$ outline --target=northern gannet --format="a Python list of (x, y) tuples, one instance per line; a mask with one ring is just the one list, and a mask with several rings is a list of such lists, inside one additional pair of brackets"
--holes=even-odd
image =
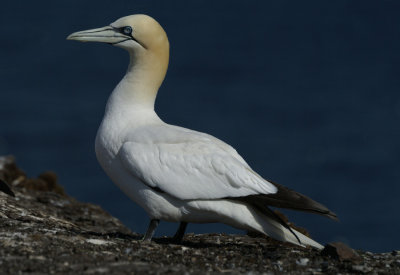
[(252, 170), (234, 148), (211, 135), (168, 124), (162, 121), (153, 109), (158, 90), (166, 75), (169, 59), (169, 43), (166, 33), (156, 20), (146, 15), (139, 14), (123, 17), (105, 27), (72, 33), (67, 39), (88, 42), (104, 42), (127, 50), (130, 57), (130, 63), (126, 74), (113, 91), (107, 102), (104, 117), (98, 130), (95, 143), (96, 156), (100, 164), (108, 175), (132, 200), (145, 209), (151, 220), (143, 240), (150, 241), (160, 220), (181, 223), (174, 237), (175, 241), (181, 241), (188, 223), (207, 223), (220, 222), (241, 229), (259, 232), (279, 240), (299, 245), (309, 245), (318, 249), (323, 249), (320, 244), (290, 227), (271, 210), (269, 206), (293, 209), (315, 213), (336, 219), (336, 215), (324, 206), (299, 193), (265, 179)]

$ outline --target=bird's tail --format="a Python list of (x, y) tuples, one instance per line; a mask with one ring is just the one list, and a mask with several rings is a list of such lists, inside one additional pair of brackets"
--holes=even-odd
[(271, 237), (278, 240), (291, 243), (296, 245), (305, 246), (310, 246), (315, 248), (319, 250), (323, 250), (323, 246), (317, 242), (296, 230), (290, 227), (286, 223), (277, 220), (277, 218), (270, 217), (270, 215), (266, 215), (258, 211), (254, 211), (255, 219), (258, 224), (252, 225), (252, 229)]
[(286, 228), (281, 225), (280, 225), (283, 232), (284, 241), (286, 241), (297, 245), (304, 246), (310, 246), (315, 248), (321, 251), (324, 247), (320, 244), (312, 239), (292, 228), (291, 229), (290, 231)]

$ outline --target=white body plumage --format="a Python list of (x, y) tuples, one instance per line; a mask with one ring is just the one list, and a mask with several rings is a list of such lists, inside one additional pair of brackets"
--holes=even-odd
[[(164, 123), (154, 111), (154, 104), (158, 89), (164, 78), (168, 67), (169, 47), (167, 36), (159, 24), (153, 19), (144, 15), (135, 15), (122, 18), (106, 27), (72, 34), (69, 39), (85, 41), (94, 41), (111, 43), (127, 50), (130, 54), (130, 63), (127, 73), (114, 90), (108, 101), (104, 117), (97, 134), (95, 147), (98, 160), (102, 167), (108, 175), (128, 196), (145, 210), (152, 219), (176, 222), (202, 223), (221, 222), (242, 229), (261, 232), (279, 240), (300, 244), (294, 234), (277, 221), (265, 215), (243, 201), (230, 199), (252, 195), (278, 193), (278, 188), (255, 173), (232, 147), (212, 136), (202, 133)], [(321, 249), (321, 245), (293, 229), (302, 244), (309, 245)]]

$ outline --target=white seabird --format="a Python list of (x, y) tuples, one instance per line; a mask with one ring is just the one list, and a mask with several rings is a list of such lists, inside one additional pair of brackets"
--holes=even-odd
[(166, 75), (169, 59), (169, 41), (163, 28), (152, 18), (146, 15), (134, 15), (123, 17), (106, 27), (72, 33), (67, 39), (80, 41), (103, 42), (128, 50), (130, 57), (130, 63), (126, 74), (113, 91), (107, 103), (104, 117), (97, 134), (95, 146), (98, 161), (108, 175), (132, 200), (145, 209), (151, 220), (143, 240), (150, 241), (160, 220), (181, 223), (174, 237), (176, 241), (181, 241), (188, 223), (207, 223), (220, 222), (241, 229), (259, 232), (279, 240), (301, 245), (308, 245), (321, 249), (320, 244), (290, 227), (271, 210), (269, 206), (293, 209), (320, 214), (335, 219), (336, 215), (320, 204), (300, 194), (285, 187), (264, 179), (250, 168), (243, 158), (229, 145), (211, 135), (168, 124), (162, 121), (153, 109), (158, 90)]

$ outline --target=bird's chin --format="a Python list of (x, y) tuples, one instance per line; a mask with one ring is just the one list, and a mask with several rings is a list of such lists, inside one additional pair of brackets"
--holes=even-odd
[(143, 50), (143, 47), (142, 47), (134, 41), (131, 39), (124, 39), (126, 40), (122, 40), (116, 43), (109, 43), (110, 45), (115, 46), (119, 48), (121, 48), (129, 52), (135, 52), (137, 53)]
[(130, 40), (132, 39), (129, 38), (125, 38), (118, 41), (114, 42), (110, 42), (107, 44), (118, 46), (121, 44), (121, 45)]

